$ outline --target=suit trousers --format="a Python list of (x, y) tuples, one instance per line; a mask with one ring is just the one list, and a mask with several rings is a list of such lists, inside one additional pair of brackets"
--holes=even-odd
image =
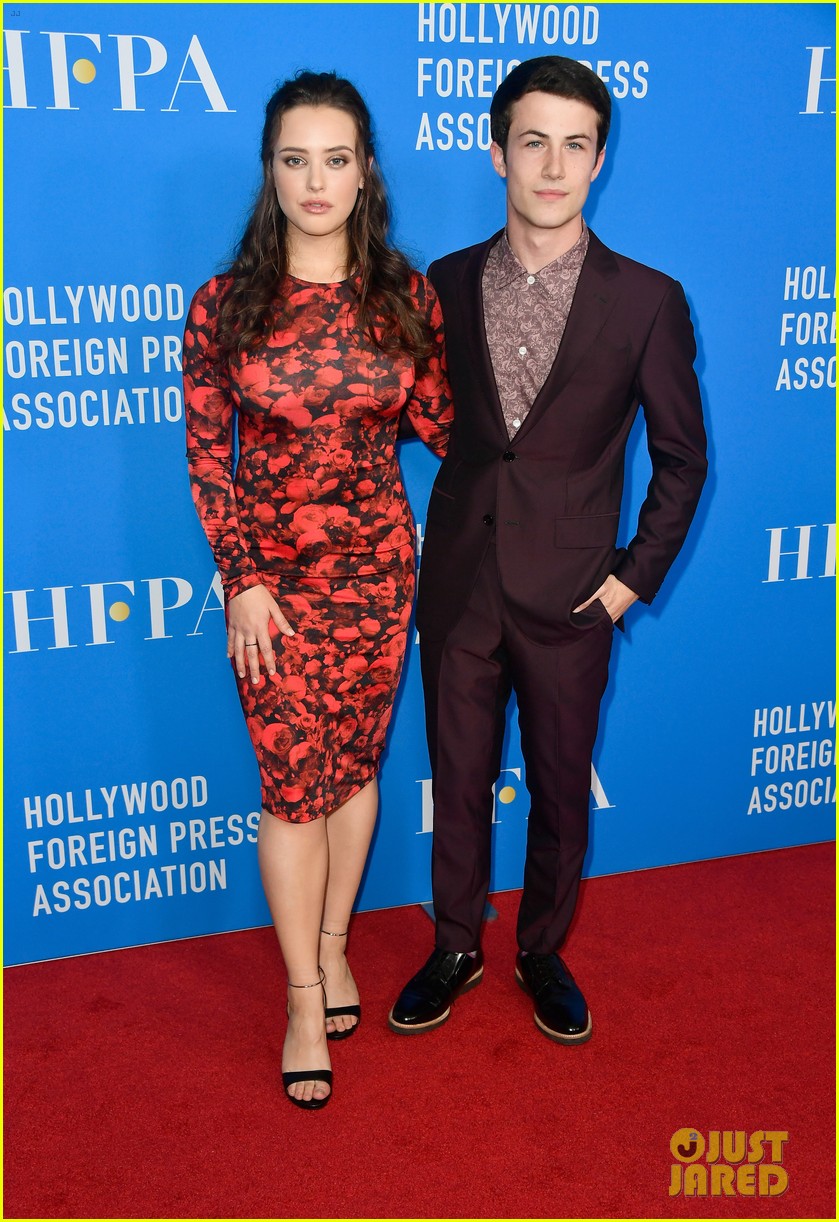
[(588, 837), (592, 753), (596, 736), (600, 704), (607, 680), (613, 628), (607, 612), (579, 629), (579, 636), (555, 645), (537, 644), (523, 634), (513, 621), (503, 593), (494, 542), (489, 545), (466, 609), (454, 627), (443, 640), (421, 640), (421, 658), (434, 802), (432, 877), (437, 947), (459, 952), (477, 950), (490, 881), (493, 786), (499, 774), (506, 707), (512, 690), (517, 696), (522, 751), (530, 800), (523, 892), (516, 924), (520, 950), (550, 954), (562, 945), (573, 916)]

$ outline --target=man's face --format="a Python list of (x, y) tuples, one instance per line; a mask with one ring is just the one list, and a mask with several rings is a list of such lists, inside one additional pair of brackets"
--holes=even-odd
[(494, 142), (490, 149), (495, 170), (507, 181), (508, 222), (521, 232), (569, 229), (569, 234), (580, 231), (579, 218), (591, 184), (600, 172), (606, 150), (597, 153), (597, 115), (593, 108), (583, 102), (534, 91), (514, 103), (506, 153)]

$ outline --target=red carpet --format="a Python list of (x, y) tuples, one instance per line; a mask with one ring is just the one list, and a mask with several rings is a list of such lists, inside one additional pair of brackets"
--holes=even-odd
[[(494, 897), (501, 918), (487, 926), (485, 983), (458, 1002), (447, 1025), (421, 1038), (390, 1034), (383, 1020), (396, 992), (429, 952), (433, 926), (418, 907), (356, 917), (349, 951), (363, 995), (364, 1021), (358, 1036), (333, 1048), (336, 1096), (324, 1113), (305, 1114), (283, 1100), (279, 1080), (284, 976), (271, 930), (259, 930), (6, 970), (5, 977), (6, 1053), (5, 1218), (505, 1218), (834, 1217), (833, 845), (818, 845), (588, 881), (566, 954), (594, 1015), (594, 1039), (580, 1048), (557, 1047), (539, 1034), (513, 977), (515, 892)], [(707, 1136), (709, 1130), (788, 1131), (783, 1162), (790, 1184), (782, 1197), (669, 1197), (671, 1135), (691, 1126)]]

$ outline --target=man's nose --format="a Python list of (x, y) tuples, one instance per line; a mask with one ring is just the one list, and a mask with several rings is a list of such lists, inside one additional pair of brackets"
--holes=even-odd
[(564, 178), (564, 161), (561, 148), (560, 149), (548, 150), (543, 167), (543, 176), (553, 179), (560, 179)]

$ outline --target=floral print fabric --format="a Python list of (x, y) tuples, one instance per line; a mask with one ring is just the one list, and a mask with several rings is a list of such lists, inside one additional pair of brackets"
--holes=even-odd
[(508, 434), (511, 440), (527, 416), (550, 371), (563, 337), (589, 244), (589, 231), (583, 222), (581, 237), (572, 248), (534, 274), (529, 274), (512, 251), (505, 232), (489, 252), (482, 279), (482, 293), (487, 340)]
[[(301, 823), (327, 814), (368, 783), (376, 774), (403, 660), (414, 585), (414, 530), (395, 451), (399, 416), (406, 409), (416, 432), (439, 454), (444, 454), (452, 413), (443, 357), (441, 311), (431, 286), (418, 274), (411, 289), (418, 308), (432, 324), (436, 344), (426, 369), (418, 374), (411, 358), (382, 353), (355, 327), (353, 283), (314, 284), (289, 277), (284, 287), (284, 319), (258, 349), (228, 363), (219, 358), (215, 338), (218, 307), (231, 281), (216, 277), (195, 293), (183, 338), (188, 460), (194, 500), (229, 599), (259, 583), (267, 586), (295, 630), (295, 637), (274, 636), (278, 674), (236, 680), (260, 768), (264, 808), (282, 818)], [(233, 475), (233, 417), (237, 420), (238, 458)]]

